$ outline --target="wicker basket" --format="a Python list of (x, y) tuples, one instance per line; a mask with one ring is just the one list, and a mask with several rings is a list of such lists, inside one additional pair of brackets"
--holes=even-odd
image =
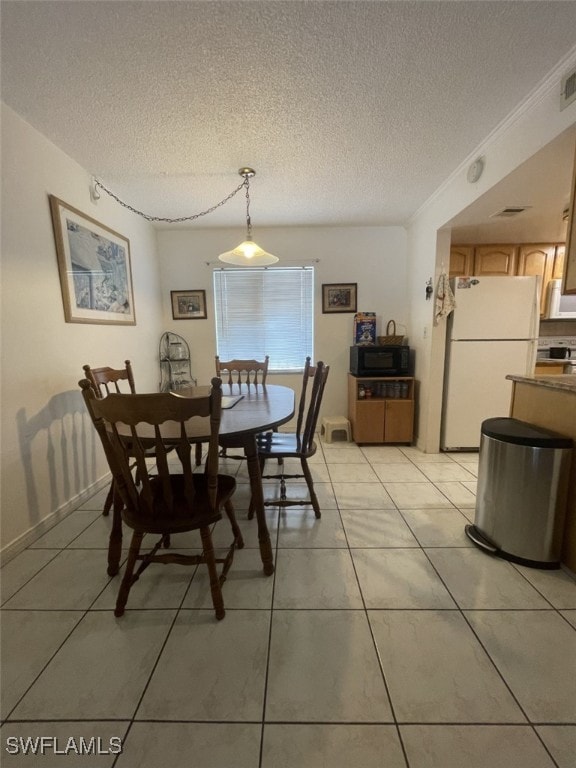
[(396, 324), (394, 320), (390, 320), (386, 327), (386, 335), (377, 337), (377, 341), (379, 345), (400, 345), (403, 343), (404, 337), (403, 335), (396, 335)]

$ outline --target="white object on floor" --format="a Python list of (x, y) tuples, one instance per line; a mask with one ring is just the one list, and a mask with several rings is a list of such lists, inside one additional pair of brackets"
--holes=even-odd
[(346, 431), (347, 441), (351, 440), (350, 424), (348, 419), (342, 416), (335, 416), (333, 417), (323, 417), (321, 421), (321, 434), (324, 435), (325, 442), (330, 443), (332, 442), (332, 436), (334, 431)]

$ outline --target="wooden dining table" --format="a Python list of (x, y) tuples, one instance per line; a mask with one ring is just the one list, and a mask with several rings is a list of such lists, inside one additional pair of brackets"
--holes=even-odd
[[(257, 520), (259, 545), (264, 573), (269, 576), (275, 571), (270, 537), (266, 520), (261, 472), (258, 457), (256, 436), (261, 432), (273, 429), (289, 421), (294, 416), (295, 400), (294, 390), (284, 386), (263, 384), (228, 384), (222, 383), (223, 407), (219, 433), (221, 445), (227, 448), (241, 448), (246, 458), (253, 506)], [(122, 540), (121, 512), (115, 502), (114, 507), (113, 529), (110, 537), (109, 570), (117, 572)], [(186, 432), (192, 442), (208, 442), (211, 433), (206, 419), (191, 419), (186, 424)], [(175, 394), (186, 397), (206, 396), (210, 390), (210, 386), (192, 386), (176, 390)], [(170, 422), (165, 422), (162, 430), (163, 440), (170, 441)], [(179, 427), (175, 424), (174, 437), (179, 437)]]

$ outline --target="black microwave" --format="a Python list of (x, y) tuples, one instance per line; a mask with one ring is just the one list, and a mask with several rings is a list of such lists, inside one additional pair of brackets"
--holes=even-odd
[(409, 376), (410, 364), (410, 347), (405, 345), (388, 345), (384, 346), (350, 346), (350, 371), (353, 375), (361, 377), (372, 376)]

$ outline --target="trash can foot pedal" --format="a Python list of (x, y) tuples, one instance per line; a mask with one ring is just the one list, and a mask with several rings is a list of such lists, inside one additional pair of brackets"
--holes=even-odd
[(561, 567), (560, 561), (537, 561), (520, 557), (501, 549), (488, 539), (488, 538), (476, 525), (470, 524), (465, 526), (465, 532), (469, 539), (477, 546), (484, 551), (490, 554), (520, 565), (535, 568), (549, 570), (555, 570)]
[(470, 524), (465, 526), (465, 533), (471, 541), (479, 547), (494, 555), (498, 554), (499, 550), (497, 546), (492, 543), (477, 527), (476, 525)]

